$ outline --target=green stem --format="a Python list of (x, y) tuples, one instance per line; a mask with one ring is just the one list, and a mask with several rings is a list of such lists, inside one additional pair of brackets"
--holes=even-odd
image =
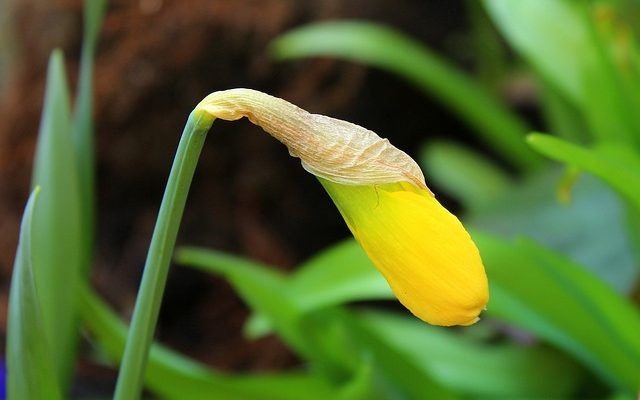
[(142, 387), (144, 371), (158, 316), (163, 293), (166, 283), (170, 263), (189, 188), (206, 135), (215, 118), (201, 111), (194, 111), (190, 115), (183, 132), (168, 180), (146, 261), (142, 279), (136, 302), (114, 396), (114, 400), (134, 400), (139, 398)]

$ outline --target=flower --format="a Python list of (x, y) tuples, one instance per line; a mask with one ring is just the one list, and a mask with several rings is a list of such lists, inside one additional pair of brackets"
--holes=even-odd
[(286, 101), (250, 89), (235, 89), (210, 94), (197, 106), (194, 112), (203, 112), (216, 118), (234, 120), (246, 117), (287, 146), (291, 155), (300, 158), (304, 168), (318, 178), (336, 205), (354, 236), (372, 261), (386, 279), (399, 301), (419, 318), (430, 324), (448, 326), (474, 324), (488, 301), (488, 282), (478, 250), (459, 220), (440, 204), (426, 186), (422, 172), (413, 159), (371, 131), (351, 123), (307, 112)]

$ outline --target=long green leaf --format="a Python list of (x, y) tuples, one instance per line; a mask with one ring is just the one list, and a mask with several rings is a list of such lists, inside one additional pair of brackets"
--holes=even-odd
[(538, 134), (532, 134), (527, 139), (528, 143), (536, 150), (546, 156), (584, 170), (602, 179), (625, 198), (640, 211), (640, 153), (627, 146), (612, 144), (604, 144), (588, 149), (548, 135)]
[(387, 340), (376, 330), (352, 313), (345, 313), (343, 320), (351, 342), (350, 347), (359, 351), (365, 357), (371, 360), (379, 393), (384, 393), (383, 399), (393, 398), (418, 400), (423, 399), (444, 399), (451, 400), (460, 398), (458, 388), (448, 388), (440, 382), (432, 371), (422, 368), (419, 362), (413, 357), (404, 352), (397, 346)]
[(80, 221), (80, 197), (78, 183), (79, 175), (71, 137), (69, 101), (62, 53), (57, 50), (52, 53), (49, 64), (46, 92), (34, 163), (33, 186), (42, 186), (42, 191), (35, 209), (33, 231), (33, 263), (44, 324), (44, 332), (51, 345), (55, 366), (63, 392), (67, 386), (73, 369), (77, 336), (76, 327), (76, 286), (81, 266), (82, 244)]
[(596, 178), (584, 174), (573, 184), (570, 194), (570, 201), (563, 203), (558, 200), (558, 184), (562, 176), (559, 168), (548, 168), (529, 175), (509, 187), (503, 194), (481, 209), (473, 211), (463, 219), (468, 227), (507, 238), (526, 236), (550, 249), (561, 253), (593, 272), (621, 293), (630, 293), (640, 272), (634, 257), (634, 245), (628, 236), (626, 206), (616, 193)]
[(527, 129), (525, 124), (496, 99), (464, 74), (456, 67), (414, 40), (390, 28), (367, 22), (343, 22), (320, 23), (296, 29), (276, 39), (272, 45), (272, 53), (279, 59), (286, 59), (316, 56), (327, 56), (338, 57), (378, 67), (397, 74), (442, 101), (473, 127), (481, 138), (500, 151), (503, 157), (516, 166), (528, 169), (539, 164), (541, 160), (530, 151), (523, 143), (523, 136)]
[(331, 335), (325, 333), (326, 338), (319, 338), (320, 332), (308, 332), (304, 330), (302, 318), (303, 313), (302, 298), (293, 295), (286, 285), (285, 276), (278, 272), (273, 268), (255, 262), (216, 251), (194, 248), (179, 248), (175, 255), (176, 261), (180, 264), (186, 265), (224, 276), (230, 282), (253, 311), (263, 315), (286, 343), (302, 357), (315, 363), (331, 375), (337, 376), (345, 374), (345, 367), (352, 364), (348, 361), (331, 359), (326, 357), (319, 347), (319, 340), (331, 340)]
[(94, 184), (95, 167), (94, 154), (93, 97), (93, 73), (95, 53), (99, 30), (103, 19), (106, 6), (106, 0), (84, 0), (84, 31), (74, 114), (72, 124), (72, 138), (74, 142), (76, 158), (78, 163), (79, 179), (79, 187), (81, 198), (82, 236), (83, 249), (82, 259), (83, 269), (88, 271), (91, 264), (94, 232), (94, 205), (95, 201)]
[(607, 49), (603, 49), (590, 16), (590, 5), (585, 2), (566, 0), (485, 0), (484, 4), (496, 24), (510, 43), (538, 72), (546, 80), (582, 111), (595, 137), (601, 139), (612, 139), (633, 142), (638, 127), (631, 104), (623, 87), (622, 80), (611, 59)]
[(451, 330), (426, 325), (416, 319), (389, 313), (370, 312), (359, 315), (361, 324), (388, 346), (401, 354), (403, 358), (410, 359), (424, 375), (433, 377), (442, 384), (452, 389), (466, 394), (488, 398), (567, 398), (577, 387), (583, 371), (579, 366), (557, 352), (538, 345), (529, 347), (507, 343), (491, 345), (473, 341), (457, 332)]
[(515, 324), (545, 339), (572, 354), (606, 381), (619, 389), (635, 394), (640, 386), (640, 329), (640, 313), (625, 299), (596, 277), (557, 254), (527, 241), (510, 242), (487, 235), (477, 233), (472, 235), (477, 243), (486, 266), (490, 284), (491, 300), (487, 308), (490, 314)]
[(441, 141), (429, 143), (421, 149), (420, 156), (421, 163), (429, 174), (429, 181), (434, 183), (440, 189), (462, 202), (466, 209), (480, 209), (493, 201), (501, 194), (505, 192), (511, 182), (508, 176), (494, 164), (477, 153), (454, 143)]
[[(325, 381), (310, 373), (295, 372), (291, 373), (255, 375), (231, 375), (216, 371), (158, 344), (153, 344), (150, 351), (148, 364), (145, 374), (145, 383), (150, 390), (165, 399), (186, 400), (197, 400), (207, 398), (214, 398), (222, 400), (317, 400), (329, 398), (336, 395)], [(94, 338), (112, 360), (119, 361), (122, 356), (127, 335), (127, 327), (91, 289), (84, 287), (82, 291), (82, 300), (80, 310), (83, 320)]]
[(47, 336), (42, 334), (44, 326), (40, 301), (36, 291), (35, 280), (34, 276), (35, 272), (32, 263), (33, 254), (32, 243), (32, 221), (39, 188), (35, 188), (29, 199), (23, 216), (18, 247), (14, 265), (10, 294), (7, 327), (7, 362), (8, 366), (7, 387), (9, 400), (18, 400), (61, 399), (59, 387)]
[[(370, 356), (375, 352), (373, 368), (375, 391), (371, 393), (365, 389), (371, 385), (367, 381), (355, 386), (359, 390), (347, 391), (344, 395), (367, 399), (390, 398), (391, 393), (401, 392), (413, 399), (419, 399), (423, 397), (446, 399), (455, 398), (453, 394), (429, 377), (416, 370), (412, 363), (408, 363), (394, 351), (389, 352), (387, 347), (371, 342), (371, 347), (360, 340), (363, 334), (353, 323), (353, 317), (345, 310), (338, 308), (327, 308), (349, 293), (360, 296), (365, 292), (351, 291), (340, 288), (332, 290), (327, 282), (321, 282), (317, 287), (311, 283), (314, 276), (318, 278), (322, 261), (339, 260), (345, 254), (361, 265), (362, 269), (356, 268), (355, 273), (342, 276), (337, 270), (345, 264), (326, 264), (328, 275), (348, 283), (369, 282), (379, 288), (381, 284), (373, 279), (357, 280), (369, 273), (380, 275), (371, 266), (363, 252), (364, 264), (359, 259), (360, 252), (354, 252), (350, 244), (344, 244), (312, 260), (309, 264), (310, 268), (296, 284), (296, 276), (289, 278), (273, 271), (273, 269), (245, 259), (210, 250), (183, 248), (176, 253), (177, 262), (226, 276), (254, 312), (260, 313), (283, 339), (316, 367), (333, 379), (341, 379), (351, 376), (354, 382), (358, 382), (358, 377), (370, 361)], [(390, 292), (388, 286), (384, 291), (373, 289), (370, 293)], [(303, 290), (308, 287), (309, 300)]]
[[(310, 313), (320, 309), (353, 301), (375, 299), (393, 299), (394, 297), (387, 283), (368, 258), (356, 240), (345, 240), (323, 251), (302, 264), (290, 277), (279, 273), (274, 269), (249, 260), (217, 251), (192, 248), (180, 248), (175, 255), (179, 263), (231, 277), (234, 273), (257, 277), (282, 291), (285, 286), (288, 296), (296, 303), (295, 310), (288, 313), (288, 320), (292, 320), (304, 313)], [(263, 314), (253, 314), (246, 327), (249, 336), (255, 338), (271, 332), (273, 327)], [(239, 285), (238, 290), (244, 290)]]
[(393, 295), (387, 283), (368, 258), (358, 243), (354, 240), (346, 240), (328, 248), (299, 266), (289, 279), (289, 285), (293, 295), (297, 297), (301, 303), (304, 310), (310, 311), (348, 302), (382, 297), (392, 299)]

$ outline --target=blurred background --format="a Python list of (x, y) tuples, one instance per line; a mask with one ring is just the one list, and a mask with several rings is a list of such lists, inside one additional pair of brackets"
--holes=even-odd
[[(385, 72), (329, 58), (276, 62), (268, 54), (269, 41), (287, 30), (313, 21), (356, 18), (388, 24), (424, 43), (473, 75), (481, 73), (476, 62), (467, 9), (470, 5), (461, 0), (180, 0), (113, 0), (109, 3), (98, 47), (95, 71), (95, 106), (97, 137), (98, 213), (97, 259), (92, 280), (102, 295), (125, 317), (130, 316), (159, 203), (179, 137), (189, 112), (209, 92), (236, 87), (249, 87), (282, 97), (311, 112), (333, 116), (368, 127), (414, 156), (425, 139), (442, 137), (457, 140), (490, 153), (468, 135), (467, 129), (454, 115), (399, 78)], [(306, 173), (282, 145), (245, 120), (234, 123), (216, 122), (207, 140), (187, 205), (178, 242), (224, 250), (288, 269), (349, 234), (335, 207), (313, 176)], [(82, 12), (80, 0), (0, 0), (0, 301), (0, 310), (6, 310), (9, 279), (18, 235), (19, 218), (28, 195), (32, 161), (42, 103), (47, 60), (53, 47), (64, 49), (70, 83), (75, 88), (82, 32)], [(172, 268), (158, 327), (158, 338), (171, 347), (208, 364), (230, 371), (265, 371), (297, 365), (298, 361), (274, 336), (247, 342), (240, 333), (249, 311), (224, 281), (194, 270)], [(533, 92), (528, 80), (515, 76), (497, 84), (501, 96), (535, 126), (537, 112), (532, 105)], [(104, 385), (108, 394), (116, 372), (85, 364), (79, 370), (83, 384)], [(456, 204), (440, 195), (441, 202), (455, 211)], [(0, 313), (2, 336), (7, 316)]]

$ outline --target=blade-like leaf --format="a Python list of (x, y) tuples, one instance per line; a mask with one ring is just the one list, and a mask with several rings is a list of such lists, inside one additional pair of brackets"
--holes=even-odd
[[(286, 286), (289, 293), (298, 305), (298, 313), (309, 313), (323, 308), (355, 301), (375, 299), (395, 299), (386, 281), (373, 265), (360, 246), (355, 240), (345, 240), (321, 252), (299, 266), (293, 274), (287, 277)], [(258, 266), (260, 265), (253, 262), (219, 252), (207, 250), (203, 253), (192, 253), (188, 248), (178, 252), (179, 260), (189, 265), (200, 267), (207, 265), (209, 270), (232, 270), (248, 263)], [(248, 337), (256, 338), (270, 333), (273, 328), (264, 315), (254, 314), (245, 326)], [(191, 256), (206, 253), (208, 257), (200, 257), (196, 264)], [(285, 286), (284, 275), (281, 284)], [(185, 254), (190, 257), (184, 259)]]
[[(248, 304), (281, 336), (317, 368), (335, 378), (350, 376), (354, 383), (345, 395), (363, 395), (366, 399), (373, 398), (364, 387), (365, 383), (356, 384), (363, 369), (369, 362), (369, 353), (375, 350), (353, 343), (360, 336), (353, 329), (351, 316), (345, 310), (327, 307), (348, 299), (350, 295), (357, 297), (368, 291), (357, 291), (355, 283), (373, 283), (373, 289), (367, 292), (372, 296), (387, 296), (390, 291), (384, 280), (370, 264), (363, 252), (355, 250), (351, 243), (345, 243), (308, 262), (309, 268), (297, 282), (296, 275), (288, 279), (284, 276), (276, 273), (270, 268), (241, 258), (214, 251), (191, 248), (179, 249), (176, 259), (181, 263), (224, 275), (235, 287)], [(374, 374), (377, 379), (389, 379), (393, 382), (403, 382), (409, 384), (400, 390), (413, 395), (409, 398), (420, 398), (419, 394), (432, 394), (432, 398), (446, 399), (454, 397), (450, 392), (425, 375), (415, 380), (401, 371), (414, 371), (413, 366), (405, 365), (405, 361), (384, 352), (376, 356), (385, 362), (394, 361), (385, 366), (374, 363)], [(315, 286), (312, 277), (319, 277), (323, 261), (341, 261), (344, 256), (358, 264), (352, 274), (340, 274), (337, 270), (348, 265), (336, 263), (326, 263), (328, 275), (336, 277), (338, 290), (333, 291), (325, 281)], [(294, 312), (284, 319), (272, 304), (288, 303)], [(376, 380), (375, 384), (377, 396), (386, 399), (390, 389)], [(379, 283), (373, 277), (365, 278), (369, 273), (383, 280)], [(275, 273), (278, 284), (270, 284)], [(341, 282), (346, 282), (348, 287), (340, 288)], [(309, 299), (305, 295), (304, 289), (308, 289)]]
[(503, 193), (510, 183), (509, 177), (495, 165), (478, 153), (451, 142), (434, 142), (423, 147), (420, 155), (421, 163), (428, 172), (429, 180), (434, 183), (445, 192), (463, 203), (467, 209), (478, 209), (495, 199), (499, 194)]
[(290, 294), (285, 285), (285, 276), (273, 268), (252, 261), (213, 250), (209, 250), (194, 248), (181, 248), (176, 251), (175, 258), (178, 263), (223, 276), (230, 282), (254, 312), (264, 315), (286, 343), (302, 356), (308, 359), (314, 359), (318, 353), (311, 343), (311, 338), (301, 332), (300, 321), (302, 310), (299, 300)]
[(491, 300), (487, 308), (490, 314), (515, 324), (545, 339), (572, 354), (611, 385), (631, 393), (637, 392), (640, 381), (640, 335), (640, 313), (627, 301), (596, 277), (557, 254), (527, 241), (510, 242), (487, 235), (475, 233), (473, 237), (477, 243), (486, 266), (490, 284)]
[(640, 154), (629, 146), (610, 144), (602, 144), (591, 149), (588, 149), (548, 135), (538, 134), (528, 135), (527, 141), (535, 149), (546, 156), (586, 171), (602, 179), (623, 196), (640, 211)]
[(76, 337), (76, 286), (81, 265), (82, 246), (80, 222), (80, 201), (77, 165), (71, 138), (69, 100), (62, 53), (55, 50), (50, 57), (44, 106), (34, 163), (33, 186), (42, 186), (42, 192), (34, 211), (33, 240), (33, 263), (44, 324), (44, 332), (50, 342), (54, 360), (62, 388), (67, 386), (74, 363)]
[(94, 186), (95, 165), (94, 156), (93, 98), (93, 71), (96, 45), (106, 6), (106, 0), (84, 0), (84, 31), (74, 114), (71, 135), (74, 143), (76, 159), (78, 163), (80, 202), (82, 222), (82, 258), (83, 270), (88, 270), (91, 264), (94, 229), (94, 205), (95, 201)]
[(47, 336), (42, 334), (44, 327), (42, 316), (42, 310), (36, 290), (32, 260), (33, 256), (32, 239), (32, 220), (34, 216), (34, 207), (39, 190), (37, 186), (29, 199), (23, 216), (18, 247), (15, 260), (10, 293), (7, 328), (7, 361), (8, 371), (7, 380), (8, 400), (16, 400), (61, 399), (59, 387)]
[(320, 23), (296, 29), (276, 39), (272, 46), (273, 54), (279, 59), (286, 59), (317, 56), (327, 56), (338, 57), (378, 67), (399, 75), (428, 93), (435, 96), (468, 122), (485, 141), (501, 152), (502, 156), (516, 166), (527, 168), (537, 166), (541, 160), (523, 145), (523, 136), (527, 129), (525, 124), (490, 94), (461, 72), (456, 67), (414, 40), (390, 28), (367, 22), (343, 22)]
[(509, 42), (538, 72), (546, 80), (582, 111), (594, 135), (601, 139), (613, 138), (633, 143), (638, 121), (635, 118), (620, 77), (607, 50), (602, 48), (594, 27), (589, 3), (569, 0), (485, 0), (484, 4), (495, 23)]
[(395, 314), (369, 312), (359, 316), (362, 324), (388, 346), (401, 354), (403, 358), (411, 360), (425, 375), (434, 377), (437, 381), (450, 388), (467, 394), (489, 398), (567, 398), (577, 387), (583, 371), (579, 366), (560, 354), (544, 347), (538, 346), (527, 347), (513, 344), (503, 344), (491, 345), (475, 342), (453, 330), (429, 326), (415, 319)]
[(347, 240), (330, 247), (299, 266), (289, 281), (290, 290), (300, 301), (303, 309), (309, 311), (353, 301), (364, 300), (375, 298), (387, 298), (392, 299), (393, 295), (387, 283), (368, 258), (358, 243), (353, 240)]
[(415, 399), (447, 399), (451, 400), (460, 398), (455, 388), (448, 388), (443, 385), (432, 372), (424, 369), (416, 359), (403, 352), (399, 347), (392, 344), (354, 314), (345, 312), (342, 317), (346, 332), (350, 341), (350, 347), (359, 351), (362, 355), (371, 362), (379, 393), (383, 394), (382, 398)]
[(570, 202), (562, 204), (558, 199), (557, 186), (561, 178), (561, 172), (556, 168), (538, 171), (511, 185), (508, 190), (492, 202), (481, 209), (472, 211), (464, 220), (467, 225), (481, 231), (508, 238), (525, 235), (548, 248), (565, 254), (571, 259), (598, 275), (602, 279), (622, 293), (630, 293), (639, 274), (634, 255), (634, 245), (628, 236), (627, 221), (624, 204), (612, 190), (595, 178), (584, 174), (572, 185)]
[[(299, 400), (319, 400), (335, 396), (328, 384), (318, 376), (308, 373), (293, 373), (254, 375), (231, 375), (218, 372), (155, 343), (151, 348), (145, 375), (146, 386), (152, 391), (166, 399), (185, 400), (196, 400), (213, 397), (223, 400)], [(127, 327), (91, 289), (84, 287), (81, 294), (82, 298), (80, 309), (82, 318), (94, 338), (111, 359), (117, 361), (121, 359), (127, 335)]]

